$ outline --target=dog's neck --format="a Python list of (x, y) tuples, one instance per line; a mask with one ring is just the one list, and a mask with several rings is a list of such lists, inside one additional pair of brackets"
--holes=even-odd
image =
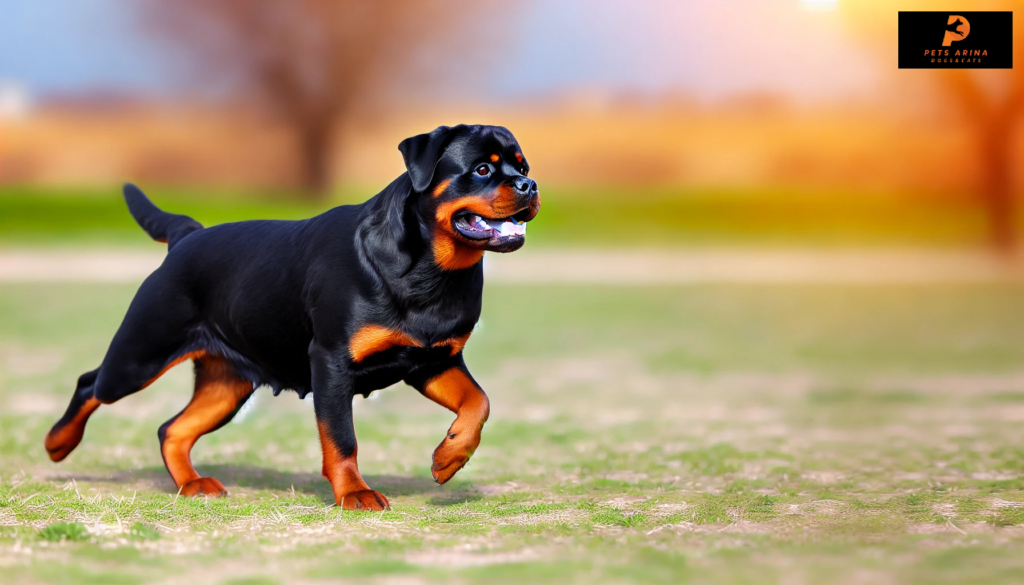
[(382, 294), (405, 307), (425, 307), (457, 296), (462, 297), (468, 294), (482, 295), (482, 266), (478, 264), (464, 270), (454, 271), (439, 269), (432, 251), (432, 227), (429, 219), (422, 216), (408, 176), (404, 174), (365, 203), (356, 232), (356, 248), (363, 263), (377, 279)]

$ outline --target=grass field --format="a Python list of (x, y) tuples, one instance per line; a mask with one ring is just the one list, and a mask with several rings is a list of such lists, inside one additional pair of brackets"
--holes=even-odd
[[(983, 209), (964, 195), (837, 192), (833, 190), (785, 189), (610, 188), (594, 189), (543, 187), (543, 210), (531, 227), (530, 246), (641, 246), (683, 244), (858, 246), (924, 245), (975, 246), (987, 242)], [(87, 244), (144, 245), (148, 244), (126, 211), (117, 184), (105, 189), (35, 188), (0, 187), (0, 245), (78, 245)], [(298, 219), (318, 214), (333, 205), (364, 201), (379, 189), (342, 188), (326, 203), (310, 203), (278, 193), (182, 190), (143, 187), (154, 200), (169, 211), (191, 215), (206, 225), (248, 219)]]
[(48, 463), (41, 437), (63, 410), (77, 374), (96, 366), (134, 291), (129, 285), (1, 285), (0, 295), (0, 581), (51, 583), (313, 583), (342, 578), (400, 583), (436, 582), (872, 583), (1019, 582), (1024, 570), (1024, 317), (1020, 286), (856, 287), (784, 285), (653, 287), (489, 286), (483, 322), (467, 348), (467, 361), (492, 398), (492, 415), (473, 461), (447, 486), (435, 486), (429, 476), (430, 455), (452, 416), (404, 386), (355, 403), (361, 467), (371, 486), (388, 495), (395, 509), (384, 513), (343, 512), (331, 506), (330, 486), (322, 479), (312, 406), (290, 394), (274, 398), (264, 389), (247, 417), (200, 441), (193, 454), (200, 470), (224, 481), (233, 495), (224, 499), (178, 499), (160, 460), (155, 429), (188, 401), (191, 372), (180, 366), (148, 390), (97, 412), (80, 447), (61, 465)]

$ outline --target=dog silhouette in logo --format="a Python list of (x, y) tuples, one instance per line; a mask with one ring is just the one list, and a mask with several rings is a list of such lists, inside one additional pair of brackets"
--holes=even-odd
[(952, 42), (961, 41), (965, 39), (970, 32), (970, 22), (965, 18), (958, 15), (949, 15), (945, 29), (943, 46), (950, 46)]
[(962, 38), (964, 35), (964, 33), (958, 30), (960, 26), (964, 24), (963, 21), (958, 18), (955, 22), (947, 25), (946, 26), (945, 30), (960, 35)]

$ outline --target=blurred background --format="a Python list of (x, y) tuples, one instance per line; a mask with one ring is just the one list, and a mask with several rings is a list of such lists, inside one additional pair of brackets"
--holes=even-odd
[[(85, 0), (72, 3), (5, 3), (0, 10), (0, 242), (6, 244), (146, 243), (121, 206), (119, 184), (136, 181), (161, 204), (211, 223), (255, 217), (305, 217), (337, 204), (365, 200), (404, 170), (396, 145), (404, 138), (446, 123), (504, 124), (519, 137), (543, 190), (545, 205), (529, 247), (739, 245), (755, 250), (764, 247), (929, 247), (981, 250), (1006, 256), (1019, 245), (1021, 73), (1017, 70), (932, 71), (896, 69), (896, 7), (886, 1), (768, 0), (614, 2), (609, 0), (495, 2), (399, 1), (376, 5), (348, 2)], [(956, 10), (1005, 9), (1013, 3), (959, 1)], [(900, 9), (942, 9), (941, 2), (901, 2)]]

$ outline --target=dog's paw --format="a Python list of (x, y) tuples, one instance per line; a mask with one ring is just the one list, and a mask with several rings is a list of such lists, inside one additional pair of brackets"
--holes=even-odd
[(390, 509), (390, 505), (388, 499), (381, 493), (371, 489), (367, 489), (348, 493), (343, 497), (340, 506), (344, 509), (354, 510), (381, 511)]
[[(72, 419), (64, 423), (64, 418), (52, 427), (45, 439), (45, 447), (52, 461), (59, 462), (68, 456), (80, 443), (83, 437), (86, 423), (91, 415), (99, 406), (99, 402), (91, 398), (80, 404)], [(69, 410), (78, 403), (76, 398), (69, 407)]]
[(182, 485), (179, 491), (181, 496), (190, 497), (205, 495), (219, 497), (229, 494), (223, 484), (218, 480), (211, 477), (201, 478), (189, 481)]
[(78, 445), (82, 441), (84, 428), (72, 425), (68, 425), (57, 429), (51, 430), (47, 435), (45, 441), (45, 447), (51, 460), (55, 462), (61, 461), (69, 455)]
[(435, 450), (433, 456), (433, 463), (431, 469), (432, 475), (437, 483), (443, 484), (450, 480), (469, 460), (480, 442), (479, 433), (469, 435), (464, 438), (461, 434), (450, 433)]

